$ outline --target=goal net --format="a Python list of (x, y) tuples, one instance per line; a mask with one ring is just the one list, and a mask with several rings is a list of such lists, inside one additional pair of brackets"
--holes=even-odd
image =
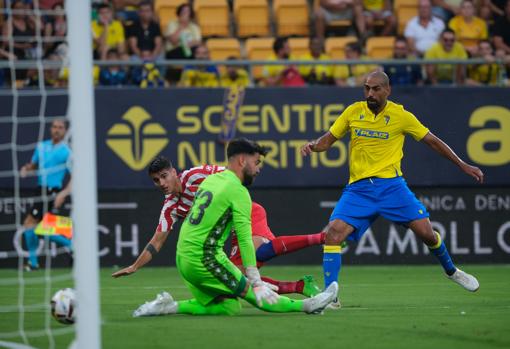
[[(97, 213), (93, 103), (92, 63), (90, 28), (90, 17), (82, 15), (91, 11), (90, 0), (71, 1), (49, 8), (41, 7), (39, 1), (0, 0), (2, 38), (0, 45), (0, 348), (100, 348), (98, 285), (97, 233)], [(50, 300), (55, 291), (68, 287), (76, 288), (77, 294), (76, 325), (62, 325), (51, 316)], [(61, 217), (72, 217), (73, 226), (71, 238), (68, 221)], [(72, 191), (62, 203), (67, 189)]]

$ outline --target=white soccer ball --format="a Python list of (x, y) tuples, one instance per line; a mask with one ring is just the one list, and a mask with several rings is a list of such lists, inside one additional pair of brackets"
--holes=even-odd
[(75, 291), (71, 288), (65, 288), (60, 290), (55, 293), (51, 300), (51, 312), (53, 317), (59, 322), (65, 324), (73, 324), (75, 321), (76, 297)]

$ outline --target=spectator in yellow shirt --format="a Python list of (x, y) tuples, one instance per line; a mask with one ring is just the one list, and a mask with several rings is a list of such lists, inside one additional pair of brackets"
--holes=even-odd
[(123, 26), (121, 22), (117, 20), (113, 20), (113, 12), (109, 5), (105, 4), (98, 5), (98, 19), (93, 21), (92, 22), (92, 28), (94, 47), (99, 58), (104, 60), (107, 56), (107, 52), (111, 49), (116, 49), (122, 59), (127, 59), (125, 44), (125, 35)]
[[(182, 74), (179, 86), (188, 87), (219, 87), (219, 73), (215, 65), (210, 65), (190, 66), (185, 67)], [(201, 44), (195, 48), (195, 60), (210, 61), (209, 50), (205, 44)]]
[(363, 0), (363, 11), (365, 19), (367, 30), (373, 30), (376, 21), (384, 21), (384, 26), (381, 35), (386, 36), (390, 35), (394, 32), (396, 25), (396, 18), (393, 13), (392, 8), (392, 4), (390, 0)]
[[(353, 65), (341, 65), (334, 67), (333, 75), (336, 85), (341, 86), (361, 86), (364, 82), (370, 73), (376, 70), (383, 70), (379, 67), (371, 64), (355, 64)], [(364, 60), (367, 58), (362, 55), (362, 48), (360, 44), (356, 42), (351, 42), (346, 45), (345, 52), (346, 59), (353, 60)]]
[[(321, 65), (318, 61), (315, 65), (303, 65), (299, 67), (300, 74), (309, 85), (326, 85), (333, 84), (333, 80), (332, 76), (333, 70), (333, 65)], [(332, 59), (328, 55), (324, 53), (324, 46), (322, 40), (317, 37), (310, 39), (309, 48), (311, 52), (302, 56), (301, 59), (310, 61), (315, 60), (319, 61), (324, 60), (328, 60)]]
[[(466, 52), (461, 44), (456, 41), (454, 32), (450, 29), (445, 29), (442, 33), (439, 41), (432, 46), (425, 54), (425, 59), (467, 59), (468, 57)], [(464, 81), (464, 67), (459, 64), (455, 66), (451, 64), (429, 64), (426, 68), (428, 80), (431, 84), (452, 83), (462, 84)]]
[(489, 40), (481, 40), (478, 45), (478, 58), (484, 58), (488, 63), (482, 64), (472, 65), (468, 67), (468, 76), (466, 82), (467, 85), (476, 86), (491, 85), (493, 86), (499, 84), (500, 69), (504, 69), (504, 67), (495, 62), (496, 58), (502, 58), (501, 52), (495, 55), (493, 46)]
[[(250, 79), (247, 71), (243, 68), (239, 66), (227, 65), (224, 72), (220, 75), (220, 85), (227, 88), (235, 85), (238, 86), (248, 87), (251, 83), (250, 84)], [(229, 56), (227, 60), (237, 60), (238, 58), (233, 56)]]
[[(298, 70), (294, 65), (268, 65), (263, 68), (264, 81), (263, 81), (266, 86), (303, 86), (305, 83)], [(290, 46), (288, 42), (288, 38), (280, 37), (275, 39), (273, 46), (273, 52), (275, 53), (268, 58), (269, 61), (280, 60), (289, 60), (287, 59), (295, 60), (297, 57), (292, 56)]]
[(460, 14), (451, 19), (448, 25), (455, 33), (457, 40), (461, 43), (471, 56), (477, 55), (478, 41), (488, 38), (488, 34), (487, 25), (485, 21), (475, 15), (475, 7), (472, 0), (463, 0), (460, 9)]

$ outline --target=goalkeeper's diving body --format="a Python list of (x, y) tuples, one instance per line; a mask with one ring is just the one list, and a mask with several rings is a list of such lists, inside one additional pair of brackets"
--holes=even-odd
[[(246, 186), (251, 184), (260, 171), (261, 157), (266, 154), (266, 150), (254, 142), (243, 139), (237, 139), (230, 142), (227, 148), (228, 168), (223, 172), (207, 177), (199, 187), (190, 210), (181, 228), (177, 246), (176, 261), (178, 270), (194, 298), (189, 300), (176, 301), (166, 292), (159, 294), (155, 300), (142, 305), (133, 313), (135, 317), (167, 314), (218, 315), (234, 315), (240, 313), (241, 307), (238, 297), (242, 298), (259, 309), (270, 312), (294, 312), (319, 313), (336, 298), (338, 287), (335, 281), (324, 291), (313, 297), (302, 300), (293, 300), (274, 292), (274, 285), (263, 282), (256, 266), (256, 259), (251, 230), (251, 214), (252, 202)], [(232, 230), (236, 231), (246, 277), (229, 259), (222, 249)]]
[(403, 154), (404, 136), (408, 134), (418, 141), (425, 143), (438, 153), (453, 162), (466, 174), (474, 178), (479, 182), (483, 183), (483, 173), (479, 168), (469, 165), (457, 156), (449, 146), (431, 132), (411, 113), (405, 110), (402, 106), (387, 100), (391, 92), (387, 75), (382, 72), (372, 72), (367, 77), (364, 86), (366, 101), (354, 103), (347, 107), (325, 134), (316, 140), (307, 143), (301, 149), (302, 156), (306, 156), (313, 152), (325, 152), (340, 138), (350, 131), (350, 179), (330, 218), (326, 232), (327, 234), (323, 257), (323, 265), (325, 285), (337, 281), (341, 265), (341, 243), (346, 239), (358, 241), (377, 217), (382, 216), (394, 222), (408, 227), (423, 241), (442, 266), (448, 278), (470, 291), (475, 292), (480, 286), (475, 277), (461, 270), (455, 266), (440, 235), (433, 230), (426, 208), (409, 189), (403, 177), (400, 164)]
[[(150, 163), (148, 171), (155, 185), (161, 189), (165, 195), (165, 199), (161, 212), (158, 226), (148, 246), (158, 252), (162, 247), (177, 220), (183, 219), (187, 216), (200, 184), (210, 175), (225, 171), (224, 167), (212, 165), (206, 165), (189, 169), (178, 174), (166, 158), (159, 156)], [(303, 235), (292, 235), (275, 237), (268, 226), (265, 209), (257, 203), (252, 203), (251, 219), (252, 223), (252, 237), (257, 259), (257, 266), (261, 267), (264, 263), (275, 257), (293, 252), (311, 246), (324, 244), (325, 238), (325, 232)], [(312, 276), (306, 275), (298, 281), (282, 281), (263, 276), (262, 280), (277, 286), (279, 294), (296, 293), (302, 294), (308, 297), (318, 294), (321, 290)], [(133, 264), (113, 274), (116, 277), (132, 274), (152, 259), (152, 253), (146, 247)], [(243, 271), (242, 259), (237, 242), (237, 238), (234, 234), (232, 241), (232, 248), (230, 256), (230, 260)]]

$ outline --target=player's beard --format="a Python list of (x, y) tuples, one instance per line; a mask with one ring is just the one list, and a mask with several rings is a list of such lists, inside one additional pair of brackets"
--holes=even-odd
[(247, 171), (249, 170), (245, 168), (244, 170), (243, 168), (243, 179), (242, 184), (247, 187), (251, 185), (253, 182), (256, 176), (256, 174), (251, 174)]
[(372, 112), (375, 113), (379, 110), (380, 104), (379, 102), (374, 99), (370, 98), (367, 98), (366, 101), (367, 101), (367, 105)]

